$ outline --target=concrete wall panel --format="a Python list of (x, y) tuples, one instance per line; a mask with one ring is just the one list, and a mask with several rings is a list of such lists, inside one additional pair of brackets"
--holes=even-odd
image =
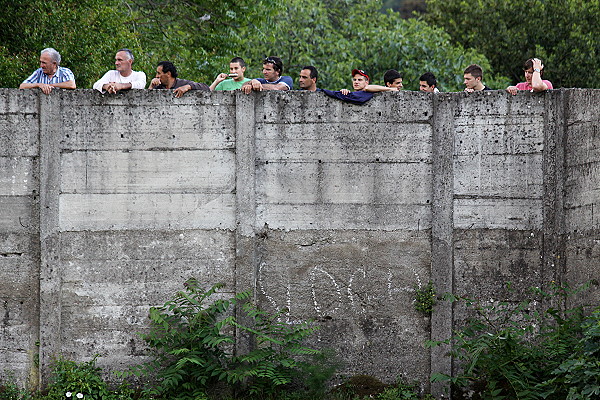
[(455, 177), (454, 185), (456, 196), (480, 196), (504, 198), (521, 198), (540, 199), (543, 193), (542, 154), (526, 155), (477, 155), (456, 156), (454, 165)]
[[(271, 309), (287, 308), (286, 317), (291, 321), (299, 319), (316, 318), (322, 326), (318, 333), (320, 346), (344, 348), (340, 354), (347, 364), (346, 371), (355, 373), (374, 371), (387, 380), (394, 380), (401, 372), (397, 361), (412, 359), (413, 366), (404, 371), (410, 378), (421, 379), (428, 372), (429, 354), (420, 346), (427, 337), (427, 319), (412, 307), (416, 288), (429, 282), (430, 240), (428, 232), (302, 231), (265, 230), (257, 250), (261, 261), (258, 272), (257, 287), (262, 302)], [(393, 356), (377, 359), (377, 351), (390, 351)]]
[(37, 175), (36, 166), (32, 158), (24, 157), (0, 157), (0, 196), (19, 196), (30, 195), (35, 190), (37, 190), (37, 183), (34, 178)]
[[(540, 288), (545, 278), (542, 272), (541, 247), (543, 236), (538, 230), (507, 230), (497, 229), (491, 230), (472, 229), (456, 231), (454, 248), (455, 266), (455, 290), (457, 294), (470, 296), (482, 299), (504, 299), (517, 301), (529, 287), (536, 286)], [(513, 292), (506, 289), (506, 285), (510, 281)]]
[[(234, 147), (235, 136), (233, 134), (235, 118), (234, 96), (222, 94), (214, 95), (214, 100), (205, 93), (191, 93), (180, 99), (174, 99), (169, 91), (158, 91), (152, 92), (133, 92), (118, 96), (103, 96), (92, 90), (74, 111), (76, 116), (64, 116), (62, 122), (61, 145), (63, 149), (74, 150), (126, 150), (169, 149), (222, 149)], [(76, 94), (71, 93), (64, 95), (70, 97)]]
[(65, 194), (60, 196), (60, 229), (64, 231), (91, 230), (163, 229), (234, 229), (234, 198), (232, 194), (190, 194), (184, 193), (162, 194), (143, 194)]
[(566, 104), (565, 155), (564, 210), (566, 244), (563, 282), (567, 282), (574, 286), (581, 285), (592, 282), (592, 290), (570, 300), (571, 305), (600, 305), (600, 291), (598, 285), (600, 274), (600, 166), (600, 117), (597, 106), (600, 101), (600, 91), (573, 90), (568, 92), (568, 100)]
[(256, 125), (257, 156), (258, 160), (301, 160), (340, 161), (371, 162), (375, 161), (388, 162), (404, 161), (409, 162), (430, 162), (431, 146), (431, 125), (424, 123), (411, 123), (395, 126), (380, 121), (374, 122), (357, 121), (353, 123), (309, 124), (260, 124)]
[(322, 93), (295, 93), (291, 97), (287, 93), (275, 92), (264, 92), (257, 96), (257, 108), (256, 121), (267, 123), (287, 123), (324, 122), (331, 123), (342, 122), (347, 123), (374, 122), (386, 121), (407, 123), (419, 121), (426, 122), (432, 117), (431, 105), (432, 96), (424, 93), (411, 93), (407, 92), (395, 94), (394, 93), (376, 94), (367, 106), (353, 105), (332, 99)]
[(431, 225), (431, 211), (429, 206), (423, 205), (377, 205), (355, 204), (285, 204), (263, 205), (258, 204), (257, 209), (257, 216), (256, 227), (261, 227), (266, 224), (273, 229), (356, 229), (389, 231), (394, 230), (416, 230), (429, 229)]
[(304, 204), (309, 203), (344, 204), (428, 204), (430, 200), (431, 172), (430, 164), (416, 163), (314, 163), (269, 162), (268, 164), (259, 165), (257, 169), (257, 193), (259, 202), (269, 204)]
[(457, 229), (480, 229), (484, 228), (493, 229), (539, 229), (542, 224), (543, 216), (540, 208), (542, 205), (542, 200), (526, 199), (505, 199), (483, 198), (467, 199), (457, 199), (454, 203), (454, 224)]
[(29, 232), (37, 226), (37, 217), (35, 209), (35, 201), (29, 196), (0, 196), (0, 232)]
[(32, 91), (19, 91), (8, 89), (0, 89), (0, 97), (3, 99), (0, 102), (0, 156), (8, 156), (12, 157), (19, 156), (35, 156), (38, 152), (38, 144), (39, 126), (38, 113), (39, 109), (38, 96)]
[(61, 193), (169, 193), (173, 192), (196, 193), (231, 193), (235, 188), (233, 163), (235, 155), (230, 151), (184, 151), (168, 152), (162, 151), (104, 152), (83, 152), (63, 153), (61, 157), (63, 174), (61, 184)]

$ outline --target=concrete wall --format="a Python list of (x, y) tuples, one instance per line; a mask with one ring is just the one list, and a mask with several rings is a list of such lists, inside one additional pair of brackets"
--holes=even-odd
[[(268, 308), (288, 307), (288, 320), (315, 318), (321, 326), (315, 345), (335, 348), (346, 362), (345, 374), (370, 373), (390, 382), (400, 375), (426, 382), (431, 371), (452, 371), (452, 363), (441, 348), (430, 351), (421, 345), (428, 338), (446, 338), (465, 317), (465, 310), (441, 303), (430, 318), (413, 309), (414, 290), (432, 280), (438, 290), (517, 301), (524, 289), (557, 281), (579, 283), (600, 276), (599, 220), (600, 154), (598, 90), (559, 90), (541, 94), (521, 93), (515, 97), (503, 92), (434, 94), (407, 92), (378, 94), (365, 106), (350, 105), (313, 93), (189, 93), (177, 100), (166, 91), (136, 91), (108, 97), (89, 90), (57, 91), (46, 97), (35, 91), (0, 89), (0, 300), (3, 304), (0, 368), (14, 369), (21, 380), (37, 381), (35, 358), (39, 352), (42, 370), (56, 353), (79, 361), (101, 353), (100, 364), (114, 370), (144, 359), (144, 346), (134, 333), (146, 329), (148, 306), (162, 303), (191, 275), (209, 284), (223, 281), (230, 292), (254, 288), (257, 301)], [(599, 303), (598, 291), (576, 301)], [(503, 289), (508, 280), (518, 289), (512, 294)]]
[[(564, 94), (566, 100), (563, 133), (561, 139), (563, 140), (564, 166), (562, 187), (564, 194), (563, 204), (564, 212), (561, 231), (564, 237), (563, 246), (558, 254), (564, 261), (559, 264), (566, 280), (573, 283), (583, 283), (590, 280), (600, 280), (600, 121), (599, 113), (600, 91), (573, 90)], [(577, 302), (584, 304), (600, 304), (600, 290), (595, 290), (590, 297), (579, 298)]]

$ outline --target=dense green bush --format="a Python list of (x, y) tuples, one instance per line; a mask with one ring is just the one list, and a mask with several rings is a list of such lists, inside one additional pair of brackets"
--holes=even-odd
[[(158, 378), (157, 385), (147, 391), (149, 395), (173, 399), (196, 399), (203, 396), (212, 388), (224, 386), (239, 392), (261, 395), (272, 395), (291, 383), (294, 377), (305, 376), (300, 372), (303, 365), (300, 360), (305, 356), (320, 353), (303, 345), (303, 340), (317, 329), (306, 322), (298, 323), (287, 323), (282, 311), (271, 313), (262, 310), (250, 301), (251, 292), (244, 292), (227, 299), (212, 299), (223, 285), (216, 285), (205, 291), (194, 278), (185, 283), (185, 289), (176, 293), (173, 299), (158, 307), (153, 307), (150, 312), (151, 328), (150, 333), (142, 335), (151, 349), (155, 351), (155, 360), (138, 371)], [(239, 341), (239, 335), (251, 336), (254, 341), (253, 348), (241, 355), (234, 350)]]
[(49, 400), (64, 400), (67, 396), (74, 400), (81, 397), (76, 396), (79, 393), (87, 399), (99, 400), (107, 398), (109, 391), (108, 386), (101, 376), (101, 369), (95, 365), (97, 356), (90, 361), (79, 363), (61, 358), (54, 361), (52, 365), (52, 371), (48, 388), (48, 393), (46, 397)]
[(31, 397), (28, 392), (17, 385), (14, 375), (11, 371), (5, 370), (0, 377), (0, 400), (27, 400)]
[(50, 382), (47, 388), (47, 393), (43, 395), (38, 394), (36, 400), (116, 400), (137, 398), (135, 391), (125, 382), (116, 387), (111, 387), (107, 381), (102, 377), (102, 372), (100, 367), (96, 366), (96, 361), (98, 354), (89, 361), (85, 362), (77, 362), (61, 358), (56, 359), (51, 366), (51, 371)]
[(447, 381), (458, 387), (477, 391), (483, 399), (506, 400), (534, 400), (597, 399), (600, 392), (600, 355), (598, 338), (600, 334), (600, 307), (586, 317), (581, 306), (562, 311), (550, 306), (545, 309), (536, 310), (542, 304), (558, 304), (575, 291), (566, 287), (554, 286), (547, 293), (535, 288), (533, 297), (517, 304), (509, 302), (484, 302), (462, 297), (449, 296), (452, 301), (463, 301), (474, 310), (475, 316), (450, 339), (442, 342), (428, 342), (432, 347), (444, 343), (451, 343), (453, 356), (462, 361), (462, 372), (455, 376), (436, 374), (432, 375), (432, 381)]

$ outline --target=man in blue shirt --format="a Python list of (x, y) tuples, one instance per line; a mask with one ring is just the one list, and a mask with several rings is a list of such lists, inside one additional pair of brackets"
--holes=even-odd
[(317, 69), (313, 66), (304, 66), (300, 72), (299, 77), (299, 86), (301, 90), (312, 91), (318, 91), (316, 83), (318, 79), (318, 73)]
[(263, 72), (264, 78), (253, 79), (243, 85), (241, 89), (244, 93), (249, 94), (254, 90), (256, 91), (269, 90), (291, 90), (293, 86), (293, 82), (291, 76), (280, 76), (283, 72), (283, 64), (281, 58), (272, 56), (263, 61)]
[(399, 91), (398, 87), (392, 87), (377, 85), (371, 85), (369, 76), (362, 70), (356, 69), (352, 69), (352, 83), (354, 91), (350, 91), (347, 89), (341, 89), (340, 91), (322, 90), (328, 96), (350, 103), (360, 105), (365, 103), (373, 97), (373, 92), (394, 91)]
[(59, 66), (61, 59), (60, 53), (52, 48), (47, 48), (41, 51), (40, 60), (40, 68), (25, 80), (18, 88), (23, 89), (38, 88), (45, 94), (49, 94), (53, 88), (72, 89), (76, 89), (75, 79), (71, 70), (67, 68)]

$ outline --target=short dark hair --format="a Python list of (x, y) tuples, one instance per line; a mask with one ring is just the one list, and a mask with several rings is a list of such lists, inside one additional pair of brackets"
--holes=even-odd
[(437, 81), (434, 74), (430, 72), (426, 72), (418, 79), (421, 81), (426, 81), (429, 86), (437, 86)]
[(471, 64), (473, 65), (469, 65), (464, 71), (464, 74), (470, 73), (474, 78), (482, 78), (483, 76), (483, 70), (480, 66), (476, 64)]
[(279, 72), (281, 76), (283, 72), (283, 63), (280, 57), (271, 56), (266, 58), (263, 62), (263, 64), (273, 64), (275, 70)]
[[(525, 71), (533, 68), (533, 62), (534, 58), (530, 58), (524, 62), (523, 69)], [(540, 76), (542, 76), (544, 71), (544, 70), (543, 66), (540, 71)]]
[(384, 75), (384, 83), (391, 83), (395, 82), (393, 81), (399, 78), (402, 78), (402, 76), (397, 70), (391, 69), (392, 70), (388, 70)]
[(175, 78), (179, 75), (178, 74), (176, 68), (172, 62), (166, 61), (162, 61), (158, 63), (157, 67), (162, 66), (163, 73), (165, 73), (170, 72), (172, 77)]
[(245, 67), (246, 65), (246, 64), (243, 58), (239, 57), (235, 57), (231, 59), (230, 63), (239, 63), (240, 67)]
[(310, 72), (310, 78), (313, 79), (313, 78), (317, 80), (318, 80), (318, 73), (317, 69), (313, 66), (305, 66), (300, 70), (309, 70)]

